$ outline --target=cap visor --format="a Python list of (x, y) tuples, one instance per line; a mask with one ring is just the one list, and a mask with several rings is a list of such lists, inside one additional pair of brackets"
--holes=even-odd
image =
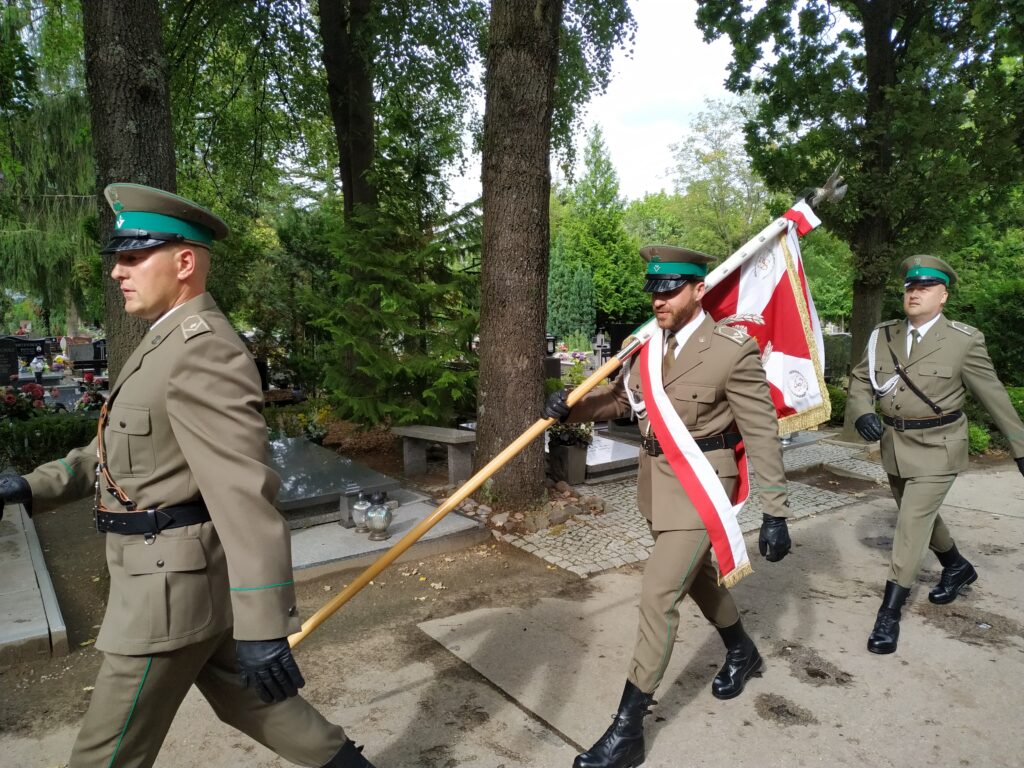
[(102, 254), (108, 254), (126, 251), (142, 250), (159, 246), (165, 244), (166, 241), (147, 237), (142, 238), (132, 237), (113, 237), (108, 243), (100, 252)]
[(688, 276), (676, 276), (668, 278), (646, 278), (642, 291), (649, 293), (660, 293), (673, 291), (695, 278)]
[(936, 285), (946, 285), (943, 281), (935, 278), (927, 277), (929, 278), (913, 278), (905, 280), (905, 287), (908, 287), (912, 285), (922, 286), (926, 287)]

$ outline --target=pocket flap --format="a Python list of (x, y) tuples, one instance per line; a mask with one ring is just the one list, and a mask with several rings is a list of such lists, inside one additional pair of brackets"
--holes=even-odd
[(675, 386), (673, 389), (672, 397), (677, 400), (684, 402), (696, 402), (704, 404), (710, 404), (715, 402), (716, 387), (712, 387), (693, 384), (688, 384), (684, 382)]
[(120, 404), (116, 404), (111, 410), (107, 426), (110, 431), (133, 435), (148, 435), (150, 431), (150, 413), (148, 408)]
[(197, 538), (170, 538), (158, 535), (152, 545), (142, 542), (125, 544), (123, 551), (123, 560), (125, 571), (130, 575), (139, 575), (166, 572), (180, 572), (200, 570), (206, 567), (206, 557), (201, 541)]
[(926, 364), (918, 367), (916, 372), (924, 376), (933, 376), (943, 378), (951, 378), (953, 375), (953, 368), (949, 366), (930, 364)]

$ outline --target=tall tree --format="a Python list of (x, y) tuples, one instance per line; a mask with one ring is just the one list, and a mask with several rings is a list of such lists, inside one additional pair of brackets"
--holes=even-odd
[[(176, 192), (175, 157), (166, 61), (163, 54), (161, 12), (158, 0), (82, 0), (86, 81), (89, 96), (93, 144), (96, 157), (98, 199), (103, 200), (102, 191), (109, 183), (130, 181)], [(108, 280), (105, 288), (108, 367), (112, 377), (116, 377), (128, 356), (145, 334), (146, 322), (125, 314), (120, 291), (114, 281)], [(108, 205), (99, 205), (100, 240), (105, 241), (113, 228), (113, 216)], [(104, 259), (105, 272), (111, 270), (115, 260), (108, 255)]]
[[(484, 207), (481, 282), (480, 345), (476, 462), (481, 467), (538, 418), (533, 408), (522, 406), (543, 401), (543, 357), (549, 244), (550, 151), (555, 79), (558, 65), (558, 42), (563, 10), (562, 0), (493, 0), (487, 54), (482, 179)], [(510, 501), (532, 499), (543, 477), (543, 445), (535, 440), (493, 478), (495, 496)]]
[(747, 145), (756, 169), (772, 188), (793, 190), (820, 183), (841, 162), (851, 190), (841, 205), (822, 212), (831, 229), (849, 241), (854, 256), (853, 353), (858, 356), (879, 316), (884, 289), (899, 258), (919, 250), (942, 248), (953, 224), (971, 217), (974, 203), (994, 204), (1010, 183), (1024, 175), (1024, 85), (1019, 4), (992, 0), (937, 2), (930, 0), (844, 0), (838, 1), (768, 0), (755, 12), (743, 1), (700, 2), (696, 20), (709, 41), (727, 35), (735, 49), (727, 85), (731, 91), (761, 95), (756, 117), (746, 124)]
[(562, 192), (567, 204), (553, 238), (571, 264), (585, 266), (592, 276), (597, 309), (597, 324), (639, 322), (649, 312), (649, 297), (642, 293), (641, 262), (634, 242), (624, 227), (625, 205), (620, 194), (618, 177), (605, 144), (600, 126), (594, 126), (589, 135), (584, 152), (584, 173), (575, 184)]
[(766, 224), (769, 193), (761, 179), (753, 170), (750, 158), (744, 148), (743, 126), (756, 107), (756, 100), (749, 98), (745, 100), (707, 100), (704, 108), (691, 123), (687, 136), (671, 147), (675, 161), (672, 176), (677, 193), (686, 195), (691, 237), (698, 236), (687, 246), (724, 258), (740, 247)]
[(336, 132), (345, 216), (350, 217), (356, 206), (364, 205), (372, 209), (376, 206), (377, 192), (371, 173), (374, 159), (375, 109), (371, 67), (373, 63), (373, 31), (370, 23), (373, 4), (370, 0), (321, 0), (319, 4), (320, 31), (323, 43), (323, 57), (327, 78), (330, 108)]
[[(552, 145), (571, 158), (571, 139), (579, 106), (607, 85), (612, 51), (632, 37), (633, 21), (626, 0), (595, 4), (578, 0), (493, 0), (487, 42), (482, 174), (484, 207), (481, 295), (477, 465), (483, 465), (532, 423), (534, 414), (522, 403), (541, 403), (543, 392), (541, 355), (545, 323), (549, 226), (550, 161)], [(495, 496), (511, 503), (533, 502), (539, 494), (543, 475), (543, 447), (534, 442), (493, 479)]]

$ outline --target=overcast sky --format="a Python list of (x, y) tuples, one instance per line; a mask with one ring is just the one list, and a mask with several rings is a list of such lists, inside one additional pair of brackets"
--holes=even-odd
[[(630, 0), (637, 23), (636, 39), (632, 58), (620, 52), (614, 59), (612, 79), (606, 94), (595, 99), (587, 109), (584, 121), (587, 131), (595, 123), (600, 124), (613, 163), (618, 173), (621, 193), (625, 198), (636, 199), (648, 192), (672, 189), (667, 172), (673, 161), (669, 145), (680, 140), (693, 117), (701, 111), (707, 98), (722, 98), (728, 95), (723, 86), (732, 51), (728, 41), (721, 39), (711, 45), (705, 44), (694, 22), (696, 4), (690, 0)], [(455, 180), (453, 186), (456, 202), (465, 203), (480, 194), (480, 169), (478, 161), (468, 171), (465, 178)]]

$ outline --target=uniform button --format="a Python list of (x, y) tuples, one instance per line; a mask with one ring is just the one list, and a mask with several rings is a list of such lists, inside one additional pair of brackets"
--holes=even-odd
[(693, 399), (696, 399), (698, 397), (697, 393), (693, 393), (692, 396)]
[(296, 606), (292, 605), (288, 610), (288, 615), (292, 617), (296, 616), (297, 614), (297, 610)]
[(901, 406), (897, 404), (895, 407), (896, 410), (900, 410), (901, 408)]
[(125, 421), (121, 421), (120, 420), (119, 425), (122, 428), (126, 428), (126, 426), (127, 426)]
[(901, 385), (899, 388), (899, 391), (905, 391), (905, 387)]
[(165, 566), (165, 561), (162, 559), (156, 561), (156, 566), (161, 568)]

